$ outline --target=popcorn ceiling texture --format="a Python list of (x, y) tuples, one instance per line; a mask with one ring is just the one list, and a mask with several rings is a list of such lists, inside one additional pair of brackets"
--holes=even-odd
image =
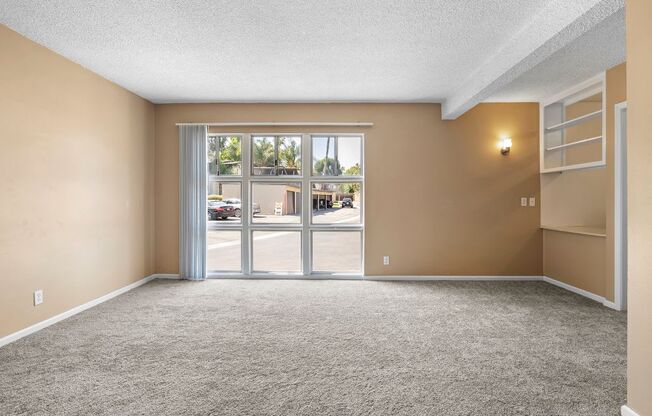
[[(229, 0), (177, 1), (29, 0), (3, 0), (0, 4), (0, 22), (77, 63), (153, 102), (321, 102), (325, 101), (420, 102), (450, 102), (450, 113), (455, 114), (489, 97), (548, 56), (619, 8), (623, 0), (458, 0), (421, 0), (403, 1), (373, 0), (293, 0), (278, 2), (242, 2)], [(523, 63), (533, 52), (538, 54), (530, 63)], [(556, 36), (560, 39), (551, 45), (544, 43)], [(568, 68), (568, 76), (572, 78), (575, 68)], [(541, 53), (541, 44), (546, 44), (546, 54)], [(515, 67), (507, 78), (500, 78)], [(571, 35), (559, 37), (560, 31)]]
[(549, 97), (591, 77), (607, 68), (611, 68), (625, 61), (626, 57), (625, 48), (625, 32), (624, 9), (621, 9), (566, 47), (555, 53), (550, 58), (515, 80), (485, 101), (492, 102), (518, 102), (529, 101), (533, 97)]
[[(535, 68), (558, 51), (570, 45), (588, 31), (624, 7), (624, 0), (572, 0), (550, 0), (544, 9), (534, 16), (526, 27), (514, 34), (510, 40), (501, 46), (500, 51), (478, 67), (474, 73), (470, 75), (462, 87), (456, 91), (452, 97), (448, 97), (443, 106), (442, 115), (443, 119), (454, 119), (529, 71)], [(600, 45), (592, 45), (593, 53), (600, 55)], [(577, 69), (565, 68), (571, 74)], [(601, 70), (608, 69), (604, 66)]]

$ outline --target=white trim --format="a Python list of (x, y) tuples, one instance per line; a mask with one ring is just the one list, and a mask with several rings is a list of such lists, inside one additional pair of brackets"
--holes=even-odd
[(609, 301), (602, 296), (597, 295), (591, 292), (585, 290), (546, 276), (542, 276), (543, 281), (580, 295), (600, 303), (604, 306), (612, 309), (619, 310), (616, 306), (614, 302)]
[(423, 275), (401, 276), (395, 275), (391, 276), (381, 275), (375, 276), (364, 276), (363, 279), (370, 281), (541, 281), (543, 276), (502, 276), (482, 275), (478, 276), (466, 275)]
[[(289, 280), (303, 279), (308, 280), (353, 280), (376, 281), (543, 281), (581, 295), (601, 303), (605, 306), (616, 309), (614, 303), (606, 300), (602, 297), (551, 278), (544, 276), (497, 276), (485, 275), (481, 276), (453, 275), (443, 275), (387, 276), (381, 275), (373, 276), (338, 274), (312, 275), (295, 275), (255, 274), (246, 275), (240, 274), (209, 273), (207, 278), (232, 279), (266, 279)], [(0, 347), (4, 346), (19, 339), (59, 322), (145, 284), (155, 279), (172, 280), (180, 279), (179, 274), (153, 274), (140, 280), (57, 315), (6, 336), (0, 339)], [(622, 416), (639, 416), (629, 408), (622, 406)]]
[[(587, 120), (594, 118), (603, 114), (603, 110), (601, 109), (594, 112), (589, 113), (563, 122), (549, 127), (545, 127), (545, 132), (553, 132), (562, 129), (568, 128), (581, 123)], [(603, 136), (599, 136), (600, 138)]]
[(179, 274), (153, 274), (151, 277), (154, 279), (173, 280), (180, 280), (181, 278)]
[(560, 167), (543, 169), (540, 170), (540, 173), (550, 173), (568, 171), (573, 170), (602, 167), (607, 165), (605, 161), (595, 161), (593, 162), (589, 162), (580, 164), (570, 165)]
[(626, 141), (624, 142), (622, 136), (623, 131), (622, 118), (623, 113), (627, 108), (627, 101), (615, 105), (614, 166), (614, 269), (614, 309), (621, 310), (626, 309), (627, 305), (626, 247), (627, 241), (626, 229), (627, 213), (626, 206), (627, 158)]
[(93, 307), (107, 301), (142, 285), (162, 275), (158, 275), (154, 274), (95, 299), (61, 313), (23, 329), (8, 335), (0, 339), (0, 347), (4, 346), (19, 339), (43, 329)]
[(276, 126), (299, 127), (314, 127), (312, 126), (321, 127), (371, 127), (375, 124), (371, 122), (277, 122), (271, 121), (269, 122), (213, 122), (191, 123), (176, 123), (176, 126), (181, 126), (204, 125), (211, 127), (219, 126), (226, 127), (230, 127), (253, 126), (257, 127), (266, 126)]
[(363, 276), (359, 274), (331, 273), (314, 274), (306, 275), (302, 273), (293, 273), (293, 274), (282, 272), (277, 273), (273, 272), (254, 272), (246, 275), (239, 273), (229, 273), (215, 272), (208, 274), (207, 278), (219, 280), (220, 279), (229, 280), (233, 279), (250, 280), (364, 280)]
[(616, 305), (617, 304), (606, 299), (605, 298), (602, 302), (603, 305), (611, 309), (618, 310), (616, 311), (621, 311), (621, 309)]
[(562, 149), (579, 145), (592, 142), (597, 140), (601, 140), (603, 136), (599, 135), (601, 136), (597, 136), (572, 142), (570, 142), (563, 144), (546, 148), (547, 151), (552, 151)]
[(621, 416), (639, 416), (637, 413), (626, 405), (623, 405), (621, 408)]
[(575, 293), (593, 300), (597, 302), (604, 303), (605, 300), (604, 297), (597, 295), (583, 289), (581, 289), (571, 285), (549, 277), (547, 276), (543, 276), (543, 281), (562, 288)]
[[(606, 166), (606, 103), (607, 99), (606, 84), (606, 71), (601, 73), (558, 94), (540, 101), (540, 107), (539, 111), (540, 117), (539, 129), (540, 139), (540, 152), (539, 157), (540, 173), (549, 173)], [(579, 164), (565, 165), (565, 153), (558, 154), (562, 159), (560, 167), (546, 168), (546, 152), (564, 149), (578, 144), (591, 142), (599, 139), (593, 138), (570, 144), (566, 143), (559, 145), (548, 147), (546, 133), (559, 132), (563, 135), (564, 129), (597, 116), (601, 116), (601, 155), (602, 159)], [(546, 127), (546, 107), (553, 105), (561, 105), (565, 115), (565, 107), (599, 92), (602, 93), (600, 110), (569, 120), (564, 120), (552, 126)]]
[[(546, 106), (562, 100), (565, 105), (570, 105), (576, 102), (596, 94), (602, 90), (602, 86), (599, 88), (591, 88), (596, 84), (605, 82), (605, 72), (600, 72), (592, 77), (561, 92), (547, 98), (540, 100), (541, 105)], [(582, 90), (587, 90), (586, 92)]]

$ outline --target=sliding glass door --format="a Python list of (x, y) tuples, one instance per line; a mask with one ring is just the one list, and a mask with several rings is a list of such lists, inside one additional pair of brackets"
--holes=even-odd
[(363, 212), (363, 135), (253, 134), (210, 134), (208, 140), (208, 156), (207, 269), (209, 276), (234, 275), (275, 276), (282, 275), (361, 276), (363, 272), (364, 219)]

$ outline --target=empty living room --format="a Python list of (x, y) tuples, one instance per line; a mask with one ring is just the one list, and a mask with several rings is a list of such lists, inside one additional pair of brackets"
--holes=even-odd
[(416, 416), (423, 415), (652, 416), (652, 0), (294, 0), (272, 1), (210, 0), (0, 0), (0, 415)]

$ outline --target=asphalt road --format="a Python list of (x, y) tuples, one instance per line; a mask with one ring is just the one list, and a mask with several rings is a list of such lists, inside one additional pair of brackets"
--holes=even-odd
[[(274, 231), (254, 231), (252, 242), (254, 271), (275, 272), (301, 272), (301, 239), (299, 231)], [(359, 232), (326, 232), (313, 233), (313, 270), (328, 272), (359, 272), (361, 265), (361, 241)], [(232, 223), (237, 224), (236, 218), (227, 220), (209, 221), (207, 239), (208, 244), (207, 269), (211, 271), (241, 271), (241, 248), (240, 231), (219, 229), (221, 225)], [(314, 223), (360, 223), (359, 209), (346, 208), (320, 211), (314, 217)], [(262, 219), (282, 224), (285, 220), (298, 218), (294, 216), (270, 216)]]

